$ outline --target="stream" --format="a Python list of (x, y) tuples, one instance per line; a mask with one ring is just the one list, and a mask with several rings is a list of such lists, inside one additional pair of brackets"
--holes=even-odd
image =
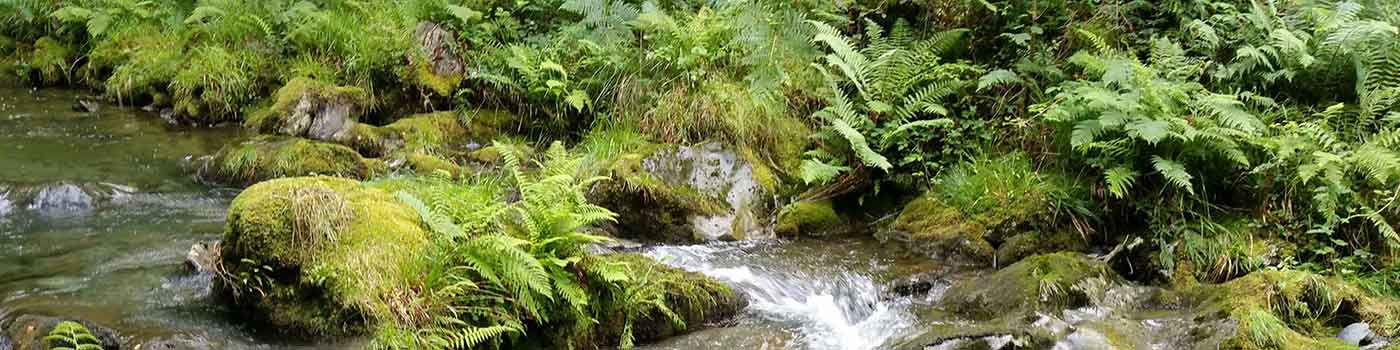
[[(182, 263), (191, 244), (219, 239), (228, 203), (237, 192), (198, 185), (183, 167), (195, 156), (212, 153), (237, 131), (224, 129), (189, 129), (170, 126), (152, 113), (104, 104), (96, 113), (74, 111), (73, 103), (84, 96), (77, 92), (53, 89), (38, 90), (4, 87), (0, 89), (0, 227), (0, 320), (28, 314), (82, 318), (113, 327), (130, 345), (154, 342), (190, 344), (190, 348), (229, 349), (335, 349), (351, 344), (307, 344), (273, 341), (234, 321), (209, 295), (209, 278), (186, 273)], [(816, 241), (724, 243), (649, 248), (646, 253), (672, 265), (708, 274), (734, 286), (751, 299), (750, 310), (732, 326), (712, 328), (645, 347), (651, 349), (875, 349), (886, 340), (916, 325), (910, 300), (882, 298), (893, 260), (876, 258), (879, 244), (866, 239), (834, 244)]]
[[(209, 278), (187, 272), (182, 264), (191, 245), (219, 239), (229, 202), (238, 191), (207, 187), (192, 180), (186, 165), (195, 156), (212, 153), (238, 132), (231, 129), (191, 129), (172, 126), (152, 113), (105, 104), (96, 112), (77, 112), (73, 105), (84, 94), (65, 90), (0, 87), (0, 321), (30, 314), (91, 320), (114, 329), (128, 347), (183, 349), (339, 349), (360, 347), (362, 340), (310, 344), (256, 333), (251, 326), (237, 322), (209, 293)], [(764, 349), (855, 350), (881, 349), (884, 344), (921, 326), (920, 310), (929, 308), (926, 299), (893, 296), (888, 290), (897, 277), (934, 269), (926, 258), (890, 256), (888, 248), (870, 238), (828, 240), (757, 241), (645, 248), (643, 252), (671, 265), (706, 274), (729, 284), (748, 297), (751, 306), (735, 321), (641, 347), (647, 349)]]

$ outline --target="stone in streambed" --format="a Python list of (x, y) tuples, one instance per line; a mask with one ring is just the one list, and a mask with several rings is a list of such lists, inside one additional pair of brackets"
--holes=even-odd
[(1096, 279), (1106, 284), (1121, 283), (1121, 277), (1111, 271), (1105, 263), (1079, 253), (1064, 252), (1029, 257), (994, 273), (957, 282), (945, 292), (942, 302), (946, 308), (961, 315), (982, 319), (989, 319), (1002, 316), (1030, 313), (1036, 311), (1050, 311), (1083, 306), (1091, 302), (1088, 293), (1083, 287), (1087, 281)]
[(265, 325), (292, 333), (313, 334), (342, 334), (362, 332), (366, 323), (386, 316), (395, 295), (414, 295), (408, 288), (421, 278), (412, 271), (416, 256), (429, 247), (428, 234), (420, 224), (420, 215), (388, 191), (352, 180), (329, 177), (303, 177), (271, 180), (249, 187), (231, 202), (220, 254), (221, 275), (241, 278), (216, 279), (216, 287), (255, 319), (263, 320)]
[(810, 236), (824, 236), (838, 232), (842, 229), (842, 221), (840, 217), (835, 211), (830, 200), (821, 200), (819, 201), (800, 201), (786, 205), (779, 210), (775, 232), (778, 237)]
[(271, 179), (289, 177), (319, 175), (335, 176), (357, 179), (364, 179), (376, 173), (382, 166), (377, 160), (364, 158), (354, 150), (341, 145), (293, 137), (266, 135), (260, 135), (224, 146), (214, 155), (206, 159), (198, 172), (199, 179), (206, 182), (229, 185), (244, 186)]
[(311, 139), (334, 142), (344, 142), (348, 140), (353, 129), (368, 103), (368, 95), (363, 89), (352, 87), (342, 87), (312, 79), (303, 77), (293, 79), (277, 91), (272, 105), (252, 114), (245, 123), (248, 128), (265, 133), (272, 133), (293, 136), (303, 136)]
[(612, 226), (615, 236), (652, 242), (678, 243), (774, 237), (771, 221), (775, 210), (773, 200), (776, 184), (770, 170), (744, 153), (726, 149), (718, 143), (713, 142), (695, 146), (653, 145), (615, 158), (609, 171), (611, 179), (596, 186), (590, 193), (590, 200), (619, 214), (617, 225)]

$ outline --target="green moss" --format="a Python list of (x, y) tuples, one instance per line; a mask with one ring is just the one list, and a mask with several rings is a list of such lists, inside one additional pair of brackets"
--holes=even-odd
[(35, 42), (26, 63), (30, 70), (38, 71), (39, 83), (50, 85), (66, 82), (71, 78), (70, 63), (75, 59), (73, 49), (67, 45), (51, 37), (45, 36)]
[(429, 65), (423, 64), (418, 64), (413, 69), (413, 81), (419, 86), (440, 96), (449, 97), (453, 96), (456, 89), (463, 80), (462, 74), (443, 76), (434, 73)]
[(830, 199), (820, 201), (801, 201), (789, 204), (783, 207), (779, 212), (775, 231), (781, 237), (791, 237), (799, 235), (815, 235), (819, 236), (837, 229), (841, 224), (841, 220), (833, 208)]
[(1029, 257), (991, 274), (960, 281), (948, 289), (944, 295), (943, 304), (952, 311), (980, 319), (987, 319), (1011, 315), (1019, 315), (1034, 311), (1056, 310), (1083, 306), (1089, 302), (1088, 292), (1079, 287), (1081, 282), (1092, 279), (1101, 279), (1107, 283), (1116, 283), (1121, 279), (1108, 268), (1106, 264), (1079, 253), (1063, 252)]
[(652, 341), (682, 333), (706, 323), (734, 316), (746, 306), (746, 301), (728, 286), (704, 275), (667, 266), (643, 255), (630, 253), (593, 256), (586, 259), (584, 264), (626, 264), (635, 279), (623, 285), (625, 289), (638, 288), (663, 290), (667, 304), (684, 322), (684, 326), (677, 326), (658, 311), (652, 310), (644, 314), (626, 315), (628, 311), (621, 308), (608, 292), (601, 294), (602, 308), (608, 311), (593, 330), (581, 336), (593, 338), (575, 342), (612, 345), (619, 339), (626, 317), (633, 317), (634, 336), (639, 343)]
[(417, 279), (416, 255), (429, 244), (428, 234), (420, 225), (418, 214), (390, 193), (352, 180), (328, 177), (308, 177), (271, 180), (249, 187), (230, 203), (221, 259), (225, 286), (235, 295), (234, 302), (250, 307), (274, 326), (311, 334), (339, 334), (361, 330), (364, 322), (391, 317), (393, 304), (389, 298), (407, 293), (400, 288)]
[(369, 177), (372, 173), (371, 164), (352, 149), (340, 145), (284, 136), (259, 135), (243, 141), (226, 145), (207, 162), (200, 172), (200, 177), (208, 181), (237, 185), (245, 185), (276, 178), (315, 175), (327, 175), (361, 179)]
[[(916, 248), (940, 257), (961, 257), (983, 264), (992, 263), (997, 254), (994, 245), (1001, 245), (1018, 234), (1037, 231), (1054, 233), (1048, 236), (1022, 236), (1007, 249), (1004, 256), (1013, 260), (996, 261), (1004, 265), (1031, 253), (1054, 251), (1062, 247), (1076, 248), (1082, 245), (1061, 234), (1069, 218), (1081, 212), (1070, 209), (1088, 207), (1088, 194), (1070, 178), (1050, 173), (1037, 172), (1023, 154), (1012, 154), (980, 159), (957, 166), (936, 179), (933, 189), (907, 204), (892, 226), (894, 231), (905, 236)], [(1046, 243), (1044, 247), (1029, 246), (1033, 243)]]
[(280, 88), (273, 97), (273, 102), (269, 106), (251, 114), (244, 122), (245, 127), (267, 133), (275, 133), (281, 127), (288, 117), (295, 113), (298, 105), (305, 99), (327, 104), (345, 104), (352, 107), (349, 117), (358, 118), (362, 108), (369, 105), (369, 94), (363, 89), (356, 87), (344, 87), (310, 78), (299, 77), (293, 79)]
[(1083, 252), (1089, 249), (1088, 241), (1083, 236), (1068, 228), (1048, 232), (1034, 231), (1017, 234), (1005, 240), (996, 250), (996, 260), (998, 264), (1011, 264), (1031, 255), (1061, 251), (1074, 251)]
[(407, 163), (416, 173), (424, 175), (444, 174), (450, 177), (456, 177), (462, 174), (463, 168), (452, 162), (429, 154), (415, 153), (407, 157)]
[(1352, 322), (1361, 321), (1369, 323), (1374, 331), (1386, 336), (1395, 335), (1400, 329), (1400, 303), (1393, 299), (1373, 296), (1334, 277), (1326, 277), (1306, 272), (1287, 270), (1255, 272), (1223, 284), (1198, 286), (1188, 292), (1199, 304), (1204, 318), (1228, 318), (1237, 324), (1236, 333), (1221, 347), (1227, 349), (1340, 349), (1353, 348), (1338, 341), (1335, 336), (1340, 328)]
[(352, 130), (348, 144), (363, 153), (372, 156), (390, 155), (396, 152), (402, 152), (406, 154), (428, 152), (453, 157), (465, 156), (462, 151), (469, 142), (489, 140), (497, 135), (497, 131), (492, 127), (473, 122), (470, 126), (464, 125), (454, 112), (438, 112), (434, 113), (415, 115), (398, 120), (386, 126), (380, 127), (358, 124)]
[(925, 194), (906, 205), (892, 225), (893, 232), (908, 235), (900, 238), (909, 242), (915, 249), (940, 258), (951, 258), (964, 259), (983, 264), (991, 263), (996, 251), (985, 237), (987, 229), (975, 220), (968, 219), (961, 211), (945, 204), (937, 195)]

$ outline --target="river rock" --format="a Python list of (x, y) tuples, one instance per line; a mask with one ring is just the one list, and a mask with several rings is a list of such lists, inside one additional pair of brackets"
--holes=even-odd
[(617, 236), (648, 241), (677, 243), (722, 240), (738, 240), (774, 237), (772, 218), (774, 214), (773, 180), (769, 170), (724, 147), (718, 143), (713, 142), (695, 146), (655, 145), (648, 150), (621, 156), (611, 167), (612, 180), (596, 186), (590, 194), (591, 200), (618, 213), (618, 223), (613, 228)]
[(1031, 314), (1038, 311), (1051, 311), (1086, 306), (1092, 301), (1092, 297), (1108, 285), (1120, 283), (1122, 279), (1104, 263), (1079, 253), (1064, 252), (1060, 253), (1033, 256), (993, 273), (957, 282), (945, 292), (942, 302), (946, 308), (959, 314), (985, 319), (1023, 314)]
[(360, 115), (368, 104), (368, 94), (362, 89), (354, 87), (341, 87), (309, 78), (294, 78), (277, 91), (272, 105), (251, 115), (245, 124), (251, 128), (266, 133), (274, 133), (292, 136), (302, 136), (321, 141), (343, 142), (348, 139)]
[(79, 212), (89, 210), (93, 208), (93, 198), (89, 195), (81, 188), (72, 184), (59, 184), (43, 188), (33, 199), (28, 206), (28, 209), (46, 212)]
[(1362, 322), (1355, 322), (1343, 328), (1337, 337), (1346, 343), (1352, 345), (1360, 345), (1363, 340), (1369, 337), (1371, 333), (1369, 324)]
[(8, 191), (0, 191), (0, 217), (4, 217), (12, 211), (14, 207), (13, 203), (8, 199), (9, 193)]
[(9, 322), (0, 322), (3, 327), (4, 335), (0, 335), (0, 349), (6, 349), (3, 339), (7, 337), (11, 348), (15, 350), (49, 350), (49, 344), (43, 340), (59, 323), (66, 321), (78, 322), (88, 329), (99, 341), (104, 350), (117, 350), (121, 349), (120, 339), (114, 331), (104, 326), (90, 321), (64, 318), (34, 315), (22, 315)]
[(96, 113), (100, 111), (101, 104), (97, 101), (89, 99), (81, 98), (76, 100), (73, 106), (73, 110), (77, 112), (88, 113)]
[(210, 273), (214, 272), (215, 267), (218, 262), (220, 247), (218, 241), (211, 243), (197, 243), (192, 245), (186, 257), (185, 264), (187, 269), (196, 273)]
[(364, 179), (383, 170), (383, 163), (376, 160), (364, 158), (354, 150), (342, 145), (293, 137), (270, 135), (259, 135), (226, 145), (211, 157), (203, 159), (197, 173), (200, 180), (209, 183), (225, 185), (244, 186), (271, 179), (289, 177), (318, 175), (335, 176), (357, 179)]
[(237, 280), (216, 279), (216, 288), (252, 317), (264, 321), (266, 325), (292, 333), (315, 334), (343, 334), (361, 331), (367, 317), (379, 314), (386, 303), (382, 298), (421, 278), (409, 269), (417, 255), (429, 246), (428, 234), (420, 224), (419, 214), (387, 191), (346, 179), (330, 177), (303, 177), (271, 180), (250, 186), (231, 202), (221, 245), (220, 263), (227, 275), (248, 277)]

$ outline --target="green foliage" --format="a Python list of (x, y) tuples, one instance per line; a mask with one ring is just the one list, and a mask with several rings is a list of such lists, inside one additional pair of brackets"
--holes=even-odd
[[(963, 30), (939, 32), (922, 39), (915, 39), (906, 23), (898, 22), (886, 36), (879, 25), (869, 22), (865, 46), (858, 49), (856, 42), (828, 24), (810, 21), (818, 31), (812, 41), (824, 44), (831, 52), (824, 57), (824, 65), (812, 63), (825, 79), (828, 91), (826, 107), (815, 113), (814, 117), (827, 123), (827, 128), (816, 136), (828, 146), (809, 154), (809, 161), (804, 162), (803, 177), (810, 183), (824, 183), (835, 179), (830, 176), (841, 172), (843, 167), (858, 169), (869, 167), (891, 172), (895, 166), (940, 167), (947, 161), (932, 160), (925, 162), (909, 156), (923, 153), (917, 146), (931, 142), (926, 131), (950, 128), (955, 123), (943, 101), (973, 84), (963, 78), (980, 72), (981, 68), (963, 63), (944, 63), (945, 56), (964, 34)], [(884, 153), (902, 151), (893, 163)], [(921, 139), (910, 134), (924, 135)]]
[(1130, 198), (1142, 174), (1157, 174), (1156, 180), (1167, 188), (1194, 195), (1224, 172), (1251, 166), (1246, 151), (1263, 132), (1264, 124), (1243, 101), (1251, 95), (1214, 93), (1193, 80), (1200, 75), (1200, 64), (1184, 56), (1180, 48), (1165, 39), (1154, 40), (1153, 60), (1147, 65), (1130, 58), (1109, 57), (1081, 52), (1071, 60), (1082, 67), (1085, 74), (1098, 79), (1069, 82), (1055, 89), (1057, 96), (1035, 108), (1044, 120), (1058, 127), (1077, 157), (1104, 174), (1105, 185), (1114, 198)]
[(70, 321), (64, 321), (57, 324), (43, 339), (48, 345), (48, 350), (102, 350), (101, 342), (84, 326), (78, 322)]

